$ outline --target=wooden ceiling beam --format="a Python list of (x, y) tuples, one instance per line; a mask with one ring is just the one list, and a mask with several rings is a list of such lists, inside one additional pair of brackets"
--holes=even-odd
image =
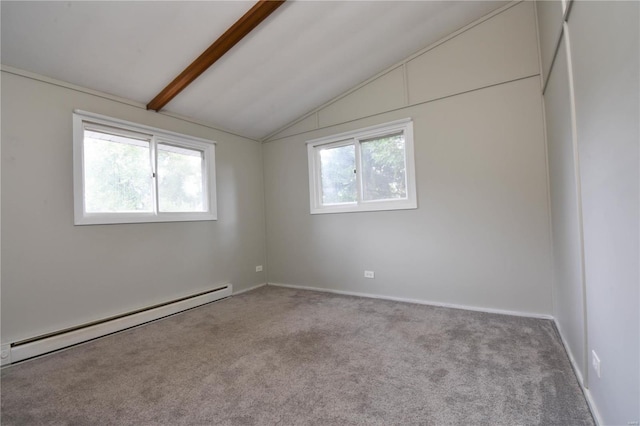
[(152, 110), (159, 111), (170, 101), (249, 33), (287, 0), (259, 0), (252, 8), (235, 23), (167, 86), (151, 101), (147, 105), (147, 110)]

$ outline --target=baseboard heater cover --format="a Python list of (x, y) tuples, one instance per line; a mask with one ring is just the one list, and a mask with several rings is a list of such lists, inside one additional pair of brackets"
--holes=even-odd
[(11, 344), (10, 351), (9, 363), (14, 363), (84, 342), (146, 323), (183, 311), (208, 303), (228, 297), (232, 295), (232, 284), (225, 285), (212, 290), (136, 311), (83, 325), (69, 329), (22, 341)]

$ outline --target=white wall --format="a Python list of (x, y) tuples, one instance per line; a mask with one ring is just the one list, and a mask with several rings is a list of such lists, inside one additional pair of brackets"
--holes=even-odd
[[(550, 163), (557, 162), (559, 168), (572, 169), (574, 164), (579, 164), (579, 179), (572, 182), (574, 188), (569, 188), (569, 179), (551, 179), (551, 192), (576, 190), (580, 197), (552, 198), (552, 211), (570, 210), (575, 214), (569, 221), (553, 218), (554, 239), (571, 236), (571, 242), (563, 250), (554, 245), (554, 263), (556, 272), (554, 286), (556, 295), (569, 285), (577, 289), (572, 297), (557, 297), (555, 301), (555, 315), (568, 347), (585, 379), (586, 393), (596, 414), (604, 425), (636, 424), (640, 419), (640, 355), (639, 192), (639, 97), (640, 61), (639, 6), (637, 2), (606, 1), (602, 2), (574, 1), (562, 37), (562, 44), (556, 56), (544, 97), (546, 109)], [(562, 18), (558, 15), (539, 13), (542, 57), (552, 57), (555, 46), (548, 40)], [(582, 284), (586, 302), (571, 279), (564, 279), (557, 271), (578, 269), (575, 261), (584, 249), (584, 280)], [(570, 137), (575, 137), (576, 151), (554, 156), (553, 147), (556, 143), (571, 144)], [(583, 245), (576, 234), (576, 200), (582, 212)], [(601, 378), (591, 366), (591, 350), (596, 351), (601, 361)], [(572, 327), (570, 318), (575, 318), (584, 326)], [(538, 2), (538, 8), (550, 9), (549, 2)], [(569, 77), (573, 80), (573, 93), (570, 92)], [(572, 68), (566, 70), (569, 58)], [(564, 49), (568, 43), (569, 57)]]
[(553, 273), (554, 316), (559, 330), (569, 347), (582, 379), (586, 380), (586, 362), (584, 354), (585, 342), (585, 316), (584, 303), (585, 297), (583, 271), (582, 242), (582, 227), (579, 194), (577, 187), (577, 163), (574, 159), (574, 132), (572, 126), (568, 65), (565, 41), (560, 46), (553, 70), (549, 78), (545, 99), (545, 104), (548, 152), (554, 263)]
[[(264, 145), (269, 282), (372, 294), (532, 314), (551, 314), (550, 234), (542, 108), (534, 4), (524, 2), (508, 8), (411, 57), (281, 132)], [(307, 140), (407, 117), (414, 119), (418, 206), (417, 210), (310, 215), (306, 147)], [(376, 279), (363, 279), (363, 270), (375, 270)]]
[[(232, 282), (236, 291), (266, 281), (262, 273), (255, 273), (255, 266), (265, 263), (265, 241), (261, 145), (253, 141), (102, 97), (2, 71), (2, 269), (2, 343), (9, 343), (174, 299), (208, 289), (219, 283)], [(218, 220), (213, 222), (164, 223), (82, 226), (73, 226), (72, 133), (72, 111), (76, 108), (217, 141), (217, 168)]]

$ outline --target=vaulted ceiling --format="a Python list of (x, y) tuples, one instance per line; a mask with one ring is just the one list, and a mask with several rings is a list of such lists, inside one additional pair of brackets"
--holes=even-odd
[[(404, 58), (503, 5), (506, 1), (287, 1), (166, 106), (164, 110), (194, 119), (251, 138), (259, 140)], [(243, 1), (81, 1), (51, 2), (1, 1), (1, 58), (2, 64), (146, 104), (256, 3)]]

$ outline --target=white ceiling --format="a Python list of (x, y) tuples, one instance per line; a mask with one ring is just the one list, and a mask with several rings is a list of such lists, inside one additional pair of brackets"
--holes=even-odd
[[(508, 2), (506, 1), (288, 1), (166, 106), (165, 110), (201, 121), (255, 139), (264, 137), (397, 62)], [(120, 1), (15, 2), (2, 0), (1, 5), (1, 59), (3, 64), (143, 103), (147, 103), (255, 3), (244, 1)]]

